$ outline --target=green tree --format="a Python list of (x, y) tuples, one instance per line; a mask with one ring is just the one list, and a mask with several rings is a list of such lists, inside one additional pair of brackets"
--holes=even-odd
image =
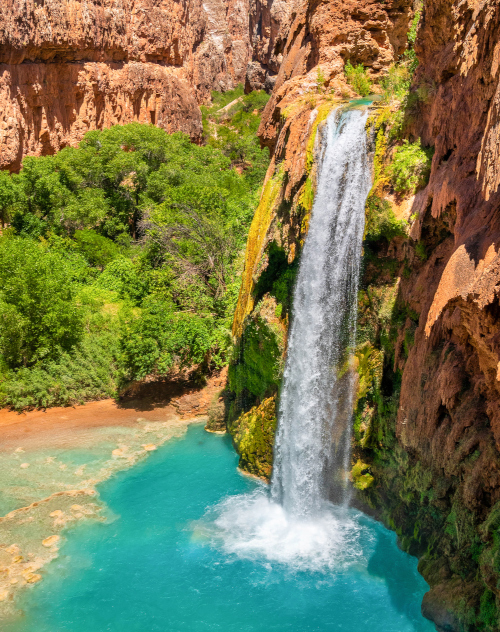
[(19, 191), (12, 176), (6, 171), (0, 169), (0, 222), (3, 229), (6, 223), (10, 220), (13, 208), (19, 199)]
[(27, 212), (34, 214), (43, 219), (49, 219), (53, 212), (61, 207), (68, 197), (69, 191), (61, 182), (58, 173), (55, 169), (56, 164), (52, 156), (38, 158), (29, 156), (24, 159), (22, 169), (19, 175), (20, 183), (24, 194), (23, 199)]
[(2, 305), (0, 312), (0, 350), (8, 366), (12, 367), (31, 364), (42, 358), (55, 357), (62, 350), (70, 350), (82, 336), (83, 328), (81, 314), (74, 300), (74, 288), (69, 271), (62, 256), (29, 239), (3, 237), (0, 241), (0, 301)]
[(172, 368), (182, 368), (209, 362), (214, 340), (214, 320), (209, 317), (201, 317), (195, 314), (175, 313), (172, 305), (164, 301), (150, 300), (138, 318), (131, 317), (123, 323), (121, 344), (125, 365), (131, 378), (140, 379), (149, 374), (165, 375)]
[(77, 230), (74, 235), (75, 240), (78, 248), (92, 266), (99, 267), (102, 271), (106, 265), (120, 255), (117, 247), (113, 241), (91, 230), (87, 229), (85, 230)]

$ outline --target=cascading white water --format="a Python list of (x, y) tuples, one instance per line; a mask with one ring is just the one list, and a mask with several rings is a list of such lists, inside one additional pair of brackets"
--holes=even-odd
[(350, 426), (353, 398), (353, 374), (349, 366), (356, 333), (357, 294), (364, 223), (364, 209), (371, 182), (371, 174), (367, 153), (365, 125), (368, 110), (335, 111), (328, 119), (323, 139), (316, 194), (308, 233), (302, 254), (293, 303), (293, 318), (290, 331), (274, 456), (274, 466), (271, 490), (272, 498), (294, 515), (309, 516), (319, 512), (324, 499), (330, 498), (338, 502), (346, 502), (345, 474), (350, 452)]
[(207, 534), (216, 545), (239, 557), (274, 561), (302, 570), (329, 570), (359, 562), (362, 551), (358, 543), (363, 527), (347, 510), (348, 490), (346, 477), (350, 456), (350, 431), (354, 383), (351, 362), (356, 330), (356, 304), (364, 222), (364, 209), (371, 178), (365, 131), (367, 109), (351, 109), (334, 111), (328, 118), (323, 134), (316, 195), (305, 245), (302, 253), (293, 304), (293, 313), (279, 414), (271, 492), (260, 490), (251, 494), (230, 497), (209, 513)]

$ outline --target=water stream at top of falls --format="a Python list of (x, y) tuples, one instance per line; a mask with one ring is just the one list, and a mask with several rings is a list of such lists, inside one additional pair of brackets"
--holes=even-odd
[(278, 429), (275, 443), (273, 476), (271, 490), (272, 498), (295, 516), (310, 516), (321, 511), (322, 502), (327, 498), (341, 504), (348, 501), (348, 487), (345, 483), (345, 475), (349, 462), (354, 378), (350, 365), (356, 332), (357, 296), (364, 223), (365, 204), (371, 182), (371, 171), (367, 153), (366, 129), (367, 109), (336, 110), (328, 118), (323, 136), (318, 175), (317, 189), (308, 233), (303, 250), (293, 300), (293, 312), (279, 413)]

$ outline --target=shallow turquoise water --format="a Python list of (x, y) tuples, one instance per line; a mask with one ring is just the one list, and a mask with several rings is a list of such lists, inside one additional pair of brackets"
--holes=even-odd
[(397, 549), (394, 533), (355, 511), (350, 517), (359, 527), (357, 562), (339, 566), (338, 571), (314, 572), (252, 556), (246, 559), (228, 551), (215, 539), (210, 539), (203, 525), (211, 520), (208, 510), (227, 496), (251, 492), (260, 485), (236, 472), (237, 459), (228, 438), (207, 434), (200, 425), (190, 427), (185, 438), (172, 440), (138, 466), (117, 476), (100, 487), (101, 496), (117, 517), (111, 524), (88, 523), (71, 532), (59, 558), (46, 569), (44, 581), (27, 591), (22, 605), (26, 615), (7, 632), (274, 632), (368, 632), (432, 632), (433, 626), (420, 616), (420, 603), (427, 586), (416, 570), (416, 560)]

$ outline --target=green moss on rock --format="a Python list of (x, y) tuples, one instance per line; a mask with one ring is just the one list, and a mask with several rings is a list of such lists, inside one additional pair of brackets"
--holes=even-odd
[(260, 405), (254, 407), (248, 412), (243, 414), (229, 427), (240, 457), (239, 467), (247, 472), (265, 479), (269, 481), (272, 471), (274, 435), (276, 427), (276, 396), (265, 399)]
[(359, 490), (364, 490), (370, 487), (373, 483), (375, 479), (370, 472), (370, 466), (358, 459), (356, 463), (353, 467), (351, 471), (351, 479), (353, 483), (355, 488)]
[[(241, 340), (234, 350), (234, 361), (229, 368), (229, 385), (231, 390), (237, 397), (245, 391), (256, 399), (262, 399), (268, 395), (276, 392), (282, 375), (282, 361), (284, 342), (284, 334), (278, 324), (268, 321), (258, 313), (247, 319)], [(273, 311), (275, 315), (276, 309), (276, 304)]]

